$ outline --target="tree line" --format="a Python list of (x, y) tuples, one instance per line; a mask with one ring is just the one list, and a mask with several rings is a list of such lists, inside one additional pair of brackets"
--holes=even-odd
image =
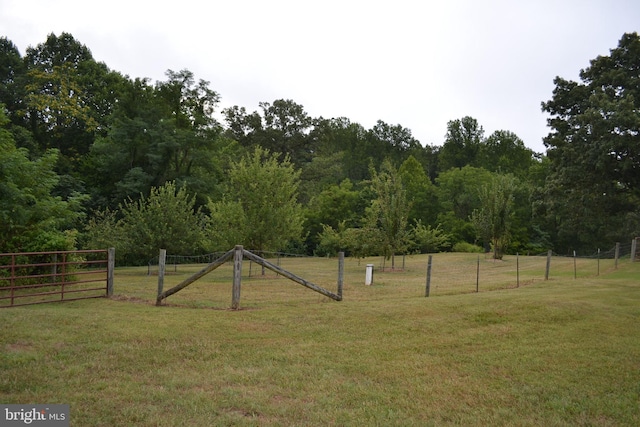
[[(550, 133), (544, 140), (547, 153), (535, 153), (512, 131), (500, 130), (486, 136), (482, 125), (471, 116), (450, 120), (441, 145), (422, 145), (407, 128), (379, 120), (370, 130), (346, 118), (309, 117), (302, 105), (286, 98), (260, 103), (254, 112), (238, 105), (219, 111), (220, 94), (188, 70), (168, 70), (164, 81), (128, 77), (95, 60), (89, 49), (70, 34), (49, 35), (46, 41), (21, 53), (6, 36), (0, 40), (0, 252), (59, 250), (116, 246), (121, 262), (144, 263), (161, 249), (184, 255), (226, 250), (238, 243), (250, 249), (329, 255), (343, 250), (354, 256), (385, 255), (419, 252), (491, 250), (497, 259), (504, 253), (591, 251), (640, 235), (640, 45), (638, 34), (625, 34), (609, 55), (593, 59), (576, 82), (557, 77), (551, 99), (540, 104), (547, 114)], [(223, 123), (215, 118), (220, 111)]]

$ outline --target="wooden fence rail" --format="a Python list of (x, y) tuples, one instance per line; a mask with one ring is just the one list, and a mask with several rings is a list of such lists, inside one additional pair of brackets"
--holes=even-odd
[(158, 282), (158, 293), (156, 301), (156, 306), (162, 305), (162, 301), (169, 296), (178, 292), (202, 277), (211, 272), (233, 258), (234, 262), (234, 271), (232, 293), (232, 301), (231, 308), (235, 310), (239, 308), (241, 289), (242, 260), (246, 258), (284, 277), (323, 295), (337, 301), (342, 301), (342, 288), (344, 255), (342, 252), (339, 257), (338, 280), (338, 294), (334, 293), (294, 274), (249, 251), (243, 249), (242, 245), (237, 245), (235, 248), (227, 252), (222, 256), (205, 267), (205, 268), (191, 276), (172, 288), (166, 291), (162, 290), (164, 278), (163, 257), (166, 253), (161, 250), (160, 255), (160, 264)]

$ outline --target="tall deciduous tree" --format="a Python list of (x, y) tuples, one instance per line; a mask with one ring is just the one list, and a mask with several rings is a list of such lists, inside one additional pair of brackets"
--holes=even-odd
[(480, 204), (480, 208), (473, 211), (471, 219), (480, 238), (491, 243), (494, 259), (502, 259), (506, 244), (509, 242), (514, 205), (514, 194), (516, 190), (516, 182), (514, 177), (510, 175), (494, 175), (487, 185), (482, 186), (479, 192)]
[(250, 250), (283, 250), (287, 245), (301, 240), (304, 217), (303, 210), (297, 199), (300, 172), (295, 169), (288, 157), (281, 161), (278, 153), (272, 153), (265, 149), (258, 147), (237, 162), (233, 162), (228, 172), (229, 176), (228, 187), (221, 201), (210, 201), (208, 205), (211, 215), (209, 233), (213, 250), (226, 250), (240, 243)]
[(461, 119), (449, 121), (447, 125), (447, 131), (444, 143), (440, 151), (438, 160), (440, 171), (446, 171), (452, 168), (461, 168), (465, 166), (476, 166), (477, 157), (481, 146), (484, 140), (484, 130), (477, 120), (468, 116), (466, 116)]
[(523, 178), (527, 176), (530, 169), (536, 161), (536, 154), (530, 149), (525, 146), (523, 141), (514, 133), (510, 131), (501, 130), (497, 130), (484, 140), (480, 147), (476, 164), (478, 167), (482, 167), (490, 171), (505, 174), (511, 173), (516, 176)]
[(552, 99), (542, 104), (542, 109), (550, 115), (548, 121), (551, 131), (544, 140), (551, 166), (551, 172), (546, 185), (546, 212), (549, 224), (555, 226), (557, 240), (562, 249), (589, 248), (590, 250), (607, 242), (612, 245), (615, 240), (631, 238), (617, 231), (625, 228), (624, 223), (630, 212), (636, 211), (640, 197), (640, 66), (640, 36), (636, 33), (623, 35), (616, 48), (611, 50), (609, 56), (600, 56), (590, 62), (590, 66), (580, 72), (581, 83), (556, 77)]
[(304, 228), (308, 231), (307, 244), (312, 251), (320, 240), (319, 234), (328, 226), (337, 231), (341, 225), (343, 229), (359, 226), (365, 209), (365, 201), (360, 192), (354, 189), (354, 185), (350, 180), (346, 179), (338, 185), (331, 185), (316, 196), (312, 198), (305, 210), (306, 219)]
[(483, 168), (476, 168), (468, 165), (462, 168), (454, 168), (440, 174), (436, 181), (438, 189), (437, 193), (440, 206), (437, 222), (441, 225), (444, 232), (452, 235), (453, 244), (462, 241), (473, 243), (476, 238), (475, 230), (470, 220), (471, 215), (474, 210), (480, 208), (479, 189), (491, 180), (491, 173)]
[(272, 103), (260, 102), (261, 113), (256, 112), (248, 113), (245, 108), (236, 106), (222, 110), (229, 128), (228, 134), (246, 147), (254, 147), (259, 146), (269, 150), (274, 153), (281, 153), (289, 156), (293, 164), (300, 168), (304, 163), (311, 161), (314, 151), (313, 140), (309, 135), (314, 121), (305, 111), (303, 106), (291, 100), (278, 99)]
[(26, 71), (24, 109), (21, 113), (27, 120), (28, 126), (43, 149), (50, 148), (58, 148), (73, 170), (82, 156), (87, 153), (96, 133), (104, 132), (104, 120), (110, 113), (119, 94), (119, 85), (125, 80), (122, 76), (109, 70), (105, 65), (94, 60), (89, 49), (67, 33), (62, 33), (59, 37), (51, 33), (43, 44), (28, 48), (24, 60)]
[(16, 116), (23, 100), (24, 84), (26, 69), (20, 53), (14, 43), (5, 37), (0, 37), (0, 103), (4, 104), (8, 111), (8, 115), (16, 124), (18, 121)]
[(59, 181), (59, 175), (53, 170), (58, 156), (57, 150), (48, 150), (39, 158), (31, 160), (26, 149), (16, 147), (11, 135), (4, 127), (9, 123), (4, 113), (4, 106), (0, 103), (0, 236), (0, 252), (70, 250), (75, 248), (76, 228), (83, 215), (81, 204), (85, 199), (82, 195), (74, 194), (66, 200), (53, 196), (52, 191)]
[(390, 125), (379, 119), (368, 133), (371, 140), (371, 151), (370, 155), (375, 161), (374, 166), (379, 167), (384, 159), (391, 159), (394, 164), (400, 164), (412, 154), (420, 152), (422, 148), (418, 140), (413, 137), (411, 130), (400, 125)]
[(319, 150), (319, 154), (326, 157), (333, 153), (342, 153), (340, 165), (341, 167), (341, 173), (338, 177), (338, 182), (345, 178), (349, 179), (353, 182), (358, 182), (369, 177), (369, 166), (372, 160), (373, 154), (377, 154), (371, 145), (370, 139), (366, 130), (362, 125), (352, 122), (346, 118), (342, 117), (331, 119), (319, 119), (316, 123), (315, 127), (311, 135), (316, 141)]
[(411, 205), (411, 209), (409, 213), (409, 220), (415, 222), (420, 221), (426, 224), (434, 224), (438, 210), (436, 191), (435, 185), (429, 179), (422, 165), (413, 156), (409, 156), (402, 164), (399, 171), (404, 187), (407, 192), (407, 197)]
[(367, 213), (367, 227), (378, 232), (373, 234), (379, 241), (381, 245), (380, 249), (383, 255), (392, 259), (392, 268), (395, 268), (395, 255), (405, 252), (411, 243), (408, 219), (411, 206), (399, 172), (393, 166), (389, 161), (384, 161), (380, 172), (372, 171), (371, 186), (376, 195)]
[(97, 138), (85, 163), (84, 174), (93, 191), (97, 205), (112, 207), (127, 197), (135, 198), (140, 194), (147, 194), (152, 186), (161, 186), (168, 181), (186, 183), (189, 189), (202, 197), (200, 204), (206, 203), (206, 196), (215, 196), (222, 174), (221, 158), (227, 156), (228, 144), (220, 136), (220, 127), (213, 114), (219, 98), (217, 93), (210, 89), (206, 81), (196, 81), (192, 73), (187, 70), (176, 72), (169, 70), (165, 81), (152, 86), (147, 79), (137, 79), (127, 84), (116, 109), (111, 116), (111, 125), (106, 136)]
[(170, 125), (170, 132), (157, 142), (154, 158), (156, 162), (156, 182), (171, 180), (178, 180), (186, 182), (196, 191), (210, 190), (207, 186), (207, 180), (211, 181), (214, 170), (213, 151), (218, 148), (217, 144), (221, 128), (214, 116), (214, 113), (220, 98), (218, 93), (209, 88), (209, 82), (202, 80), (196, 81), (192, 72), (186, 69), (178, 72), (170, 70), (166, 71), (167, 81), (156, 83), (156, 97), (164, 111), (161, 126)]

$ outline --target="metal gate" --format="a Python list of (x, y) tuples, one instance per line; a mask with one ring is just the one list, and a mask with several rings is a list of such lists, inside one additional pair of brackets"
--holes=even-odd
[(0, 254), (0, 308), (36, 304), (111, 296), (113, 292), (114, 248), (106, 250), (59, 251), (47, 252), (32, 252)]

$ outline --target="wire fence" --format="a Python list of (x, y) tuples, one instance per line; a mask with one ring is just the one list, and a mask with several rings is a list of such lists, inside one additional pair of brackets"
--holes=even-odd
[[(566, 255), (549, 252), (532, 255), (505, 255), (502, 260), (493, 260), (492, 254), (442, 253), (427, 255), (397, 256), (392, 271), (390, 261), (381, 257), (358, 258), (346, 258), (344, 264), (345, 299), (398, 298), (416, 296), (434, 296), (489, 291), (514, 288), (548, 280), (595, 277), (615, 270), (620, 262), (629, 262), (633, 250), (631, 243), (604, 250), (596, 250), (588, 254), (573, 253)], [(304, 256), (296, 254), (277, 252), (251, 251), (272, 263), (317, 285), (333, 290), (336, 285), (338, 274), (338, 263), (336, 258)], [(248, 300), (271, 301), (275, 298), (302, 300), (317, 300), (317, 296), (311, 296), (304, 290), (273, 271), (263, 269), (260, 265), (250, 261), (245, 263), (242, 272), (243, 279), (249, 279), (247, 289), (252, 295)], [(175, 275), (175, 280), (194, 273), (221, 256), (223, 252), (196, 256), (180, 256), (167, 254), (165, 273), (168, 277)], [(233, 281), (233, 263), (227, 263), (201, 279), (209, 284), (226, 284), (223, 289)], [(147, 274), (153, 276), (158, 272), (158, 258), (149, 261)], [(367, 265), (373, 267), (374, 277), (369, 287), (365, 283)], [(196, 285), (201, 291), (193, 294), (193, 298), (203, 298), (207, 293), (204, 286)], [(226, 289), (220, 298), (225, 301), (229, 298)]]
[(571, 257), (556, 255), (541, 254), (534, 256), (507, 255), (501, 260), (495, 260), (488, 256), (477, 256), (476, 259), (452, 260), (445, 257), (433, 256), (431, 268), (431, 276), (427, 279), (430, 295), (436, 295), (478, 292), (512, 288), (529, 285), (541, 281), (572, 277), (577, 278), (593, 277), (615, 269), (615, 260), (611, 258), (583, 257)]
[(550, 280), (573, 277), (574, 279), (598, 276), (616, 269), (619, 262), (632, 261), (631, 257), (635, 255), (633, 244), (619, 245), (605, 251), (599, 249), (590, 254), (580, 255), (574, 251), (569, 255), (561, 255), (551, 251), (531, 256), (507, 255), (501, 260), (495, 260), (488, 254), (477, 256), (475, 260), (469, 259), (460, 260), (434, 255), (431, 267), (431, 277), (427, 279), (429, 288), (426, 292), (431, 295), (476, 292), (513, 288), (528, 285), (538, 281)]
[[(209, 264), (222, 256), (226, 252), (214, 252), (209, 254), (189, 256), (166, 254), (165, 271), (167, 273), (189, 270), (194, 265)], [(311, 257), (304, 255), (281, 252), (265, 251), (250, 251), (276, 265), (281, 266), (284, 260), (291, 259), (296, 259), (317, 258), (319, 257)], [(159, 257), (154, 257), (148, 261), (147, 270), (147, 275), (157, 275), (158, 271)], [(250, 277), (258, 275), (265, 275), (266, 271), (261, 268), (255, 268), (254, 263), (250, 262), (247, 274)]]

